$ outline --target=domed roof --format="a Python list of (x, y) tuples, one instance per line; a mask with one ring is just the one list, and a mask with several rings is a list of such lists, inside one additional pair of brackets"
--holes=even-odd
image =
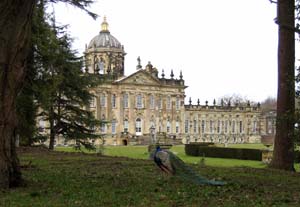
[(108, 24), (106, 21), (106, 17), (104, 17), (104, 20), (101, 25), (101, 29), (100, 33), (91, 40), (88, 46), (88, 49), (93, 48), (120, 48), (121, 50), (122, 46), (121, 43), (112, 35), (110, 33), (108, 29)]

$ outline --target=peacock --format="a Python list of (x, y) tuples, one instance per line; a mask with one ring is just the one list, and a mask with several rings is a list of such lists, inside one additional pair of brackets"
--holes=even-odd
[(162, 150), (158, 145), (155, 150), (151, 153), (151, 157), (159, 168), (164, 172), (170, 175), (176, 175), (185, 180), (191, 182), (201, 185), (214, 185), (218, 186), (227, 184), (225, 182), (219, 181), (209, 180), (201, 176), (190, 167), (187, 165), (179, 158), (171, 152), (167, 150)]

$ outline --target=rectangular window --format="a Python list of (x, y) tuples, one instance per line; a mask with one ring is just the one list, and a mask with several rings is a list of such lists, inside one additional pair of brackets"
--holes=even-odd
[(185, 120), (185, 133), (188, 133), (189, 131), (189, 120)]
[(93, 97), (90, 102), (90, 107), (92, 108), (96, 107), (96, 100), (95, 102), (96, 97)]
[(159, 125), (159, 132), (162, 132), (162, 122), (160, 120)]
[(106, 103), (106, 98), (105, 94), (101, 94), (100, 99), (100, 103), (101, 107), (105, 107)]
[(170, 121), (167, 121), (167, 133), (170, 133), (171, 131), (171, 125)]
[(101, 123), (100, 128), (101, 133), (105, 133), (106, 132), (105, 123)]
[(163, 101), (161, 97), (160, 97), (158, 101), (158, 108), (161, 109), (162, 109)]
[(136, 107), (139, 109), (143, 108), (143, 104), (142, 95), (140, 94), (138, 94), (136, 98)]
[(180, 108), (180, 101), (178, 97), (176, 99), (176, 110), (179, 110)]
[(235, 121), (232, 121), (232, 133), (235, 133)]
[(123, 106), (124, 108), (128, 108), (128, 98), (129, 100), (128, 94), (124, 94), (123, 97)]
[(272, 134), (272, 131), (273, 125), (271, 120), (268, 120), (267, 129), (268, 127), (268, 134)]
[(116, 134), (116, 120), (112, 120), (112, 134)]
[(202, 120), (201, 125), (201, 130), (203, 131), (201, 131), (203, 135), (205, 132), (205, 120)]
[(194, 120), (193, 126), (194, 125), (193, 127), (194, 133), (197, 133), (197, 120)]
[(154, 109), (155, 105), (155, 99), (153, 95), (151, 95), (150, 98), (149, 103), (150, 101), (150, 109)]
[(253, 121), (253, 130), (252, 128), (253, 133), (256, 133), (257, 131), (257, 121)]
[(167, 97), (167, 109), (171, 109), (171, 97)]
[(116, 95), (114, 93), (112, 96), (112, 108), (116, 108)]
[(220, 127), (221, 129), (221, 123), (218, 119), (217, 124), (217, 133), (220, 133), (221, 132)]
[(228, 121), (226, 119), (225, 124), (225, 133), (228, 133)]
[(244, 132), (243, 131), (243, 125), (241, 120), (240, 122), (240, 133)]
[(179, 133), (179, 123), (180, 122), (176, 121), (176, 133)]
[(210, 133), (213, 133), (214, 131), (214, 121), (210, 120)]
[(128, 132), (129, 126), (128, 121), (126, 118), (124, 121), (124, 132)]
[(139, 117), (136, 121), (136, 133), (141, 133), (141, 129), (142, 125), (141, 120)]

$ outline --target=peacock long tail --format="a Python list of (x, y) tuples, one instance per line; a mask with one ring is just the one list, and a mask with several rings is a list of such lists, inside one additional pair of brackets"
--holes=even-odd
[(226, 182), (219, 181), (209, 180), (204, 177), (203, 177), (200, 175), (194, 170), (186, 164), (179, 158), (171, 152), (169, 151), (168, 151), (170, 162), (175, 172), (175, 176), (176, 175), (187, 181), (189, 181), (200, 185), (204, 185), (204, 184), (221, 186), (226, 184)]

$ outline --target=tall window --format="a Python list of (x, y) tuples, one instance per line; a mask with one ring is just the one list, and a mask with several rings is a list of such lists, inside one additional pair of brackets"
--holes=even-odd
[(116, 134), (116, 120), (114, 120), (116, 119), (112, 120), (112, 134)]
[(253, 133), (256, 133), (257, 131), (257, 121), (253, 121), (253, 130), (252, 128)]
[(114, 94), (112, 94), (112, 108), (116, 108), (116, 95)]
[(90, 107), (96, 107), (96, 100), (95, 102), (96, 97), (93, 97), (90, 102)]
[(169, 118), (167, 121), (167, 133), (170, 133), (171, 131), (171, 124)]
[(163, 102), (161, 97), (159, 97), (158, 102), (158, 108), (161, 109), (162, 109)]
[(235, 133), (235, 123), (237, 122), (233, 121), (232, 122), (232, 133)]
[(243, 131), (243, 126), (242, 121), (240, 121), (239, 128), (239, 132), (242, 133)]
[(169, 95), (167, 98), (167, 109), (171, 109), (171, 97)]
[(136, 132), (137, 134), (141, 134), (141, 132), (142, 122), (140, 118), (137, 118), (136, 121)]
[(151, 120), (150, 121), (150, 127), (155, 127), (155, 123), (153, 119)]
[(155, 105), (155, 102), (154, 95), (150, 95), (150, 100), (149, 98), (150, 105), (150, 109), (154, 109)]
[(272, 134), (273, 130), (272, 132), (273, 125), (272, 120), (268, 120), (267, 123), (267, 127), (268, 131), (267, 129), (268, 133), (268, 134)]
[(129, 126), (128, 120), (126, 118), (124, 121), (124, 132), (128, 132)]
[(105, 94), (101, 94), (100, 99), (100, 103), (101, 107), (105, 107), (106, 103), (106, 98)]
[(188, 133), (189, 131), (189, 120), (185, 120), (185, 133)]
[(214, 131), (214, 121), (210, 120), (210, 133), (213, 133)]
[(106, 132), (105, 123), (102, 122), (100, 126), (100, 129), (101, 133), (105, 133)]
[(202, 120), (201, 125), (201, 131), (203, 135), (205, 132), (205, 120)]
[(129, 98), (127, 93), (123, 95), (123, 106), (124, 108), (128, 108), (128, 100)]
[(176, 121), (176, 133), (179, 133), (179, 121)]
[(225, 128), (224, 126), (225, 130), (225, 133), (228, 133), (228, 121), (226, 119), (225, 124)]
[(193, 129), (194, 133), (197, 133), (197, 120), (194, 120), (193, 123)]
[(136, 97), (136, 107), (140, 109), (141, 108), (143, 108), (143, 101), (141, 93), (140, 95), (139, 93)]
[(159, 132), (162, 132), (162, 121), (160, 119), (159, 124)]
[(176, 101), (176, 110), (179, 110), (180, 108), (180, 100), (177, 96)]
[(221, 133), (221, 129), (220, 131), (221, 127), (221, 123), (219, 119), (217, 122), (217, 133)]

